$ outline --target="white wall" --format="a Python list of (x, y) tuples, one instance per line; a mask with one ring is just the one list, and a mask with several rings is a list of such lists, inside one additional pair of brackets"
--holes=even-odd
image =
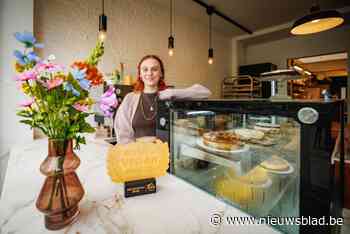
[[(209, 66), (207, 62), (208, 50), (208, 29), (207, 22), (197, 23), (181, 12), (176, 12), (175, 21), (175, 53), (173, 57), (169, 57), (167, 53), (167, 41), (169, 34), (169, 9), (154, 1), (148, 0), (105, 0), (105, 13), (108, 18), (108, 33), (103, 61), (100, 65), (101, 70), (108, 73), (119, 66), (119, 62), (124, 62), (126, 66), (126, 74), (136, 75), (136, 66), (141, 57), (147, 54), (155, 54), (160, 56), (165, 65), (167, 83), (179, 87), (189, 86), (194, 83), (202, 83), (213, 91), (213, 97), (219, 97), (221, 80), (231, 73), (231, 38), (228, 38), (217, 32), (213, 31), (213, 43), (215, 60), (214, 65)], [(83, 59), (95, 42), (98, 28), (98, 16), (101, 12), (101, 1), (93, 0), (35, 0), (35, 27), (36, 35), (45, 43), (44, 56), (54, 53), (58, 61), (68, 65), (75, 59)]]
[(0, 79), (0, 156), (9, 150), (10, 146), (14, 144), (20, 144), (26, 142), (31, 141), (32, 137), (32, 133), (29, 127), (19, 123), (19, 117), (16, 116), (16, 108), (18, 103), (24, 99), (19, 90), (16, 89), (15, 82), (11, 79), (14, 75), (14, 61), (13, 50), (19, 47), (19, 46), (12, 34), (17, 31), (21, 32), (25, 30), (29, 31), (33, 31), (33, 0), (1, 0), (0, 3)]

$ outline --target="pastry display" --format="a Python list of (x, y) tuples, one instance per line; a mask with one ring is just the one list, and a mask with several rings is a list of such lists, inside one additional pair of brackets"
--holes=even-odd
[(202, 137), (204, 145), (205, 145), (212, 148), (223, 150), (234, 150), (239, 148), (243, 145), (241, 143), (238, 135), (232, 132), (222, 131), (214, 131), (210, 132), (204, 133)]
[(263, 161), (260, 165), (264, 168), (269, 170), (280, 171), (285, 171), (289, 170), (289, 163), (285, 160), (279, 157), (274, 155), (270, 159)]

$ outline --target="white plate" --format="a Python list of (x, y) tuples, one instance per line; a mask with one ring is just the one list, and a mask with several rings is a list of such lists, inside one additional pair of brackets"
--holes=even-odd
[(294, 172), (294, 167), (287, 162), (288, 166), (288, 170), (282, 171), (275, 170), (266, 168), (266, 167), (259, 165), (260, 167), (264, 169), (270, 173), (278, 174), (283, 175), (285, 175), (290, 174)]
[(237, 149), (231, 150), (226, 150), (216, 149), (208, 146), (203, 143), (203, 139), (201, 138), (197, 138), (196, 143), (198, 146), (208, 151), (216, 153), (221, 153), (232, 154), (241, 153), (245, 152), (249, 150), (249, 146), (245, 144), (243, 144), (243, 146)]
[(261, 122), (259, 122), (255, 124), (257, 126), (269, 128), (280, 128), (280, 125), (278, 124), (267, 123)]

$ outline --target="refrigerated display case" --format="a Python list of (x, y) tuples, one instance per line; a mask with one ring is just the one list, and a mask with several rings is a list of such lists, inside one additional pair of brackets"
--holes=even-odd
[[(159, 138), (169, 141), (170, 149), (170, 172), (180, 178), (205, 191), (230, 205), (238, 208), (247, 213), (256, 217), (309, 217), (313, 218), (330, 217), (341, 217), (343, 200), (344, 168), (344, 144), (337, 144), (340, 149), (340, 176), (335, 176), (332, 156), (337, 138), (339, 142), (344, 142), (344, 102), (340, 100), (328, 102), (318, 101), (298, 101), (294, 100), (286, 101), (254, 100), (187, 100), (165, 101), (159, 103), (159, 111), (157, 119), (157, 134)], [(286, 233), (329, 233), (338, 230), (338, 226), (286, 225), (274, 225), (276, 229)], [(337, 130), (332, 126), (341, 126)]]

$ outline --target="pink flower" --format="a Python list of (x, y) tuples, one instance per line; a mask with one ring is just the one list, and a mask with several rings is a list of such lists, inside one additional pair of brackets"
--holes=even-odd
[(30, 99), (32, 100), (26, 100), (20, 103), (19, 106), (24, 107), (32, 107), (30, 106), (34, 103), (34, 99)]
[(31, 70), (27, 71), (26, 71), (16, 76), (14, 79), (18, 81), (22, 81), (35, 80), (37, 79), (37, 73), (35, 71)]
[(48, 90), (49, 90), (61, 85), (63, 83), (63, 79), (59, 77), (57, 77), (53, 79), (47, 81), (47, 86)]
[(77, 110), (83, 112), (88, 113), (89, 109), (89, 106), (87, 105), (83, 105), (79, 103), (76, 103), (72, 106)]
[(56, 64), (49, 62), (41, 62), (36, 65), (34, 69), (39, 73), (46, 71), (51, 73), (52, 72), (56, 72), (63, 71), (64, 69), (64, 67), (58, 64)]

